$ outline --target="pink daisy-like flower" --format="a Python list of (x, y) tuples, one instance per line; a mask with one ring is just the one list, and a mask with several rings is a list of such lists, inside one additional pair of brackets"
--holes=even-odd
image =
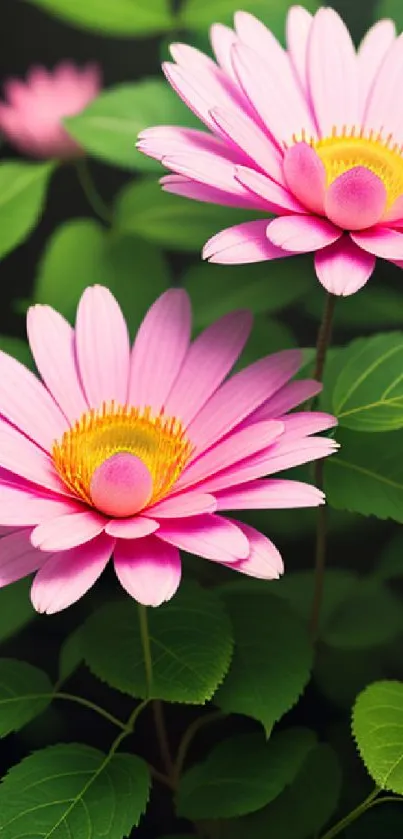
[(15, 359), (0, 351), (0, 525), (8, 528), (0, 543), (0, 587), (36, 571), (31, 600), (38, 611), (52, 613), (71, 605), (94, 584), (113, 553), (116, 573), (123, 587), (140, 603), (156, 606), (173, 597), (182, 576), (179, 548), (262, 579), (277, 578), (283, 569), (280, 554), (270, 540), (252, 528), (220, 515), (225, 510), (308, 507), (323, 504), (323, 492), (310, 485), (295, 481), (262, 477), (329, 455), (338, 446), (331, 438), (311, 436), (336, 424), (335, 418), (326, 414), (305, 412), (288, 415), (288, 411), (320, 391), (317, 381), (289, 381), (301, 364), (301, 351), (291, 350), (268, 356), (224, 381), (247, 341), (252, 319), (248, 312), (238, 311), (221, 318), (190, 343), (191, 313), (188, 295), (178, 288), (166, 292), (150, 308), (130, 349), (127, 326), (116, 300), (105, 287), (89, 287), (80, 299), (74, 331), (61, 315), (48, 306), (36, 305), (28, 311), (28, 338), (42, 382)]
[(29, 72), (25, 83), (16, 79), (10, 79), (4, 86), (6, 102), (0, 103), (0, 130), (11, 144), (15, 145), (21, 152), (39, 158), (54, 158), (69, 159), (82, 155), (81, 147), (69, 135), (63, 125), (63, 119), (80, 113), (99, 93), (101, 86), (100, 69), (95, 65), (89, 65), (81, 70), (69, 62), (63, 62), (56, 67), (53, 73), (41, 67), (33, 67)]
[(306, 252), (315, 252), (315, 267), (320, 282), (335, 295), (350, 295), (362, 287), (371, 275), (378, 256), (403, 266), (403, 109), (401, 90), (403, 74), (403, 36), (396, 38), (393, 22), (385, 19), (371, 28), (356, 52), (346, 26), (334, 9), (322, 8), (313, 16), (297, 5), (289, 10), (287, 21), (287, 50), (283, 49), (270, 31), (252, 15), (239, 11), (235, 16), (235, 31), (219, 24), (212, 26), (211, 39), (217, 63), (189, 45), (175, 44), (170, 48), (175, 62), (164, 64), (165, 76), (178, 94), (206, 125), (211, 133), (172, 127), (159, 127), (146, 130), (140, 136), (138, 147), (146, 154), (163, 162), (174, 174), (162, 178), (163, 189), (196, 200), (254, 209), (278, 216), (241, 224), (216, 234), (205, 246), (204, 257), (214, 262), (231, 264), (269, 260)]

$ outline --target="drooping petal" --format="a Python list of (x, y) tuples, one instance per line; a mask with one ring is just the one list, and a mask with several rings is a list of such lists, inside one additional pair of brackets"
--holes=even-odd
[(373, 272), (375, 265), (375, 257), (354, 243), (348, 235), (344, 235), (338, 241), (315, 254), (315, 268), (318, 278), (327, 291), (336, 295), (347, 296), (354, 293), (364, 286)]
[(287, 509), (313, 507), (324, 504), (324, 493), (312, 485), (297, 481), (287, 480), (257, 480), (237, 487), (219, 491), (216, 496), (217, 500), (218, 510), (272, 509)]
[(136, 539), (145, 537), (156, 531), (159, 526), (158, 522), (144, 516), (138, 516), (125, 519), (118, 519), (112, 520), (105, 525), (105, 532), (114, 537), (121, 539)]
[(51, 614), (61, 611), (76, 602), (92, 587), (103, 571), (111, 555), (114, 545), (114, 540), (104, 534), (92, 541), (71, 550), (63, 551), (50, 555), (36, 575), (31, 590), (31, 597), (34, 608), (39, 612)]
[(343, 231), (324, 219), (304, 215), (290, 216), (277, 217), (267, 225), (267, 234), (269, 241), (277, 247), (283, 248), (287, 251), (295, 253), (305, 253), (323, 248), (340, 238)]
[(41, 305), (35, 305), (30, 308), (27, 315), (27, 330), (28, 338), (36, 366), (46, 386), (71, 424), (74, 423), (89, 408), (80, 383), (75, 354), (74, 332), (69, 323), (57, 312), (49, 306)]
[(385, 227), (380, 227), (367, 231), (363, 231), (351, 233), (351, 239), (360, 247), (369, 253), (379, 257), (391, 260), (399, 260), (403, 259), (403, 232)]
[(317, 121), (322, 136), (330, 135), (334, 126), (339, 133), (346, 126), (353, 126), (358, 123), (359, 111), (357, 59), (354, 46), (348, 30), (341, 18), (332, 8), (320, 8), (314, 17), (310, 30), (308, 50), (308, 68), (309, 88)]
[(158, 533), (158, 538), (190, 553), (218, 562), (234, 562), (238, 559), (247, 557), (249, 553), (249, 543), (239, 527), (223, 517), (212, 514), (207, 514), (193, 518), (161, 523)]
[(382, 131), (386, 138), (391, 132), (394, 142), (399, 144), (403, 142), (403, 115), (400, 107), (396, 107), (396, 103), (400, 101), (401, 95), (401, 82), (403, 71), (403, 38), (401, 34), (391, 46), (382, 61), (368, 97), (364, 123), (364, 127), (369, 131)]
[(293, 68), (301, 85), (302, 90), (306, 95), (308, 86), (307, 73), (307, 54), (310, 31), (313, 17), (306, 9), (301, 6), (292, 6), (288, 12), (286, 26), (286, 34), (287, 48)]
[(235, 169), (235, 177), (240, 184), (265, 201), (267, 201), (267, 212), (272, 212), (276, 213), (284, 211), (295, 213), (305, 213), (306, 209), (292, 194), (289, 190), (283, 187), (264, 175), (255, 170), (246, 167), (238, 166)]
[(283, 562), (280, 553), (274, 544), (265, 536), (250, 526), (240, 522), (236, 522), (249, 541), (249, 553), (247, 558), (235, 563), (228, 565), (231, 569), (250, 576), (261, 579), (278, 579), (283, 572)]
[(44, 551), (64, 551), (81, 545), (92, 540), (104, 530), (106, 522), (104, 517), (92, 510), (86, 510), (81, 512), (74, 512), (53, 518), (38, 525), (33, 531), (31, 537), (32, 544)]
[(173, 546), (161, 541), (153, 536), (136, 541), (118, 541), (114, 554), (114, 563), (116, 574), (123, 588), (138, 602), (146, 606), (156, 607), (173, 597), (179, 585), (181, 577), (181, 562), (178, 549)]
[(191, 345), (181, 368), (180, 374), (166, 400), (164, 407), (168, 416), (180, 416), (183, 423), (187, 425), (224, 380), (239, 356), (248, 338), (252, 325), (252, 315), (248, 312), (239, 311), (226, 314), (201, 333)]
[(100, 286), (94, 286), (86, 289), (79, 302), (76, 321), (76, 349), (81, 379), (89, 404), (96, 409), (104, 403), (113, 400), (120, 404), (125, 404), (127, 397), (130, 352), (128, 330), (119, 305), (109, 290)]
[(171, 289), (159, 297), (149, 310), (138, 331), (132, 352), (128, 403), (140, 406), (150, 405), (155, 413), (160, 410), (179, 372), (189, 346), (191, 327), (191, 311), (189, 297), (183, 289)]
[(24, 529), (12, 532), (1, 537), (0, 542), (0, 588), (29, 575), (35, 571), (37, 571), (46, 560), (46, 555), (42, 553), (33, 547), (30, 541), (30, 529)]
[(47, 495), (43, 492), (36, 492), (32, 486), (22, 484), (18, 485), (0, 484), (0, 524), (8, 526), (21, 526), (36, 525), (48, 520), (82, 510), (83, 506), (68, 498), (64, 499), (60, 496)]
[(294, 254), (276, 246), (268, 240), (266, 233), (268, 224), (268, 220), (256, 220), (258, 221), (247, 222), (225, 229), (211, 238), (204, 247), (202, 256), (211, 262), (225, 264), (240, 264), (260, 262), (294, 255)]
[(0, 466), (16, 475), (34, 483), (39, 486), (65, 496), (72, 497), (67, 487), (61, 480), (57, 474), (51, 459), (43, 450), (13, 427), (0, 419)]
[(166, 498), (147, 509), (147, 514), (159, 519), (174, 518), (185, 518), (200, 515), (206, 513), (214, 513), (216, 510), (216, 502), (214, 496), (197, 491), (195, 492), (182, 492), (174, 496)]
[(360, 114), (360, 120), (364, 118), (369, 95), (382, 63), (394, 41), (396, 36), (396, 29), (392, 20), (384, 20), (379, 21), (368, 30), (359, 47), (357, 58), (359, 86)]

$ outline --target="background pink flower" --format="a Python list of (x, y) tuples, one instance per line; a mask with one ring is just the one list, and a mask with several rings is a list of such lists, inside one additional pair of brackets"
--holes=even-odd
[(69, 62), (62, 62), (51, 72), (41, 67), (33, 67), (29, 72), (25, 83), (16, 79), (10, 79), (4, 86), (6, 102), (0, 104), (0, 130), (11, 144), (15, 145), (22, 152), (38, 158), (72, 158), (82, 154), (80, 147), (69, 135), (62, 124), (63, 118), (78, 114), (98, 95), (101, 86), (100, 69), (95, 65), (87, 65), (82, 71)]
[(399, 264), (403, 261), (403, 102), (401, 94), (403, 51), (403, 38), (396, 38), (393, 22), (384, 19), (370, 29), (356, 53), (349, 33), (339, 15), (330, 8), (322, 8), (313, 16), (297, 5), (289, 10), (286, 29), (288, 49), (284, 50), (269, 30), (252, 15), (239, 11), (235, 16), (235, 31), (217, 23), (210, 31), (216, 62), (192, 47), (176, 43), (170, 48), (175, 62), (163, 65), (166, 77), (178, 94), (206, 125), (211, 133), (172, 127), (155, 127), (141, 133), (138, 146), (146, 154), (162, 161), (174, 174), (162, 178), (163, 189), (197, 200), (248, 208), (277, 215), (274, 220), (265, 219), (244, 223), (218, 233), (205, 245), (204, 257), (216, 263), (244, 263), (274, 259), (314, 250), (316, 272), (321, 283), (333, 294), (350, 295), (363, 286), (371, 275), (377, 256)]
[(191, 317), (189, 298), (183, 290), (173, 289), (162, 295), (149, 310), (130, 349), (127, 327), (117, 302), (107, 289), (97, 286), (86, 289), (79, 304), (75, 330), (50, 306), (34, 306), (28, 312), (28, 338), (42, 382), (12, 357), (0, 352), (0, 525), (8, 528), (0, 543), (0, 586), (37, 571), (32, 590), (33, 605), (40, 611), (55, 612), (73, 603), (93, 585), (113, 553), (116, 573), (123, 587), (142, 604), (157, 606), (174, 595), (182, 576), (179, 548), (264, 580), (278, 577), (282, 570), (281, 555), (270, 540), (252, 528), (220, 514), (226, 510), (308, 507), (323, 503), (323, 493), (309, 484), (273, 477), (279, 471), (332, 454), (337, 445), (333, 440), (315, 435), (337, 423), (331, 415), (309, 412), (287, 413), (321, 389), (316, 381), (290, 381), (301, 365), (302, 355), (294, 349), (266, 357), (226, 379), (250, 334), (251, 314), (241, 311), (224, 316), (190, 343)]

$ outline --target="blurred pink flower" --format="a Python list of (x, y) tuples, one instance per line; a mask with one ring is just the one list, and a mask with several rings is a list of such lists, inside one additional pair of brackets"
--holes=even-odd
[(80, 146), (69, 136), (62, 123), (64, 118), (78, 114), (98, 95), (101, 86), (100, 69), (95, 65), (87, 65), (82, 71), (69, 62), (63, 62), (56, 67), (53, 73), (41, 67), (33, 67), (29, 72), (25, 83), (16, 79), (9, 79), (4, 86), (6, 102), (0, 103), (0, 130), (11, 144), (15, 145), (22, 153), (39, 158), (73, 158), (82, 154)]
[(190, 343), (191, 313), (188, 295), (181, 289), (168, 290), (150, 308), (130, 350), (127, 326), (116, 300), (106, 288), (98, 286), (87, 288), (79, 302), (75, 330), (49, 306), (37, 305), (28, 311), (28, 338), (42, 382), (15, 359), (0, 351), (0, 526), (8, 528), (0, 543), (0, 587), (36, 571), (31, 597), (37, 611), (54, 613), (77, 601), (96, 581), (113, 553), (115, 570), (123, 587), (140, 603), (156, 606), (173, 597), (182, 576), (179, 548), (261, 579), (277, 578), (282, 571), (281, 555), (271, 541), (251, 527), (220, 515), (222, 511), (255, 508), (291, 508), (316, 506), (324, 502), (323, 492), (308, 484), (265, 476), (332, 454), (337, 445), (331, 438), (312, 436), (337, 424), (333, 416), (311, 412), (287, 413), (321, 389), (315, 380), (289, 381), (302, 363), (301, 351), (291, 350), (270, 355), (225, 380), (247, 340), (252, 320), (248, 312), (240, 311), (224, 316)]
[(211, 40), (217, 63), (192, 47), (176, 43), (170, 48), (175, 62), (164, 64), (165, 76), (178, 94), (206, 125), (211, 133), (172, 127), (155, 127), (141, 133), (138, 146), (144, 153), (162, 161), (174, 174), (162, 178), (163, 189), (196, 200), (247, 208), (278, 216), (240, 224), (217, 234), (205, 246), (204, 257), (214, 262), (231, 264), (269, 260), (306, 252), (315, 252), (315, 269), (320, 282), (335, 295), (349, 295), (361, 288), (372, 274), (377, 256), (403, 266), (403, 102), (401, 89), (403, 76), (403, 37), (396, 38), (393, 22), (383, 19), (369, 30), (356, 53), (349, 33), (339, 15), (330, 8), (320, 8), (313, 18), (304, 8), (297, 6), (291, 8), (286, 21), (287, 49), (283, 49), (270, 31), (252, 15), (239, 11), (235, 16), (235, 31), (216, 23), (211, 30)]

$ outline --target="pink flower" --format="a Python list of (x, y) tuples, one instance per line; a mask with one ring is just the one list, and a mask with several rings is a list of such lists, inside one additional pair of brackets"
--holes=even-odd
[(336, 12), (323, 7), (313, 16), (297, 5), (289, 10), (287, 21), (287, 51), (282, 48), (269, 30), (252, 15), (239, 11), (235, 16), (235, 31), (216, 23), (211, 29), (211, 40), (217, 63), (189, 45), (175, 44), (170, 48), (175, 62), (164, 64), (165, 76), (178, 94), (206, 125), (210, 133), (174, 127), (157, 127), (142, 132), (138, 145), (143, 152), (163, 162), (174, 174), (162, 178), (164, 190), (198, 200), (261, 211), (278, 217), (246, 222), (216, 234), (205, 246), (204, 257), (214, 262), (230, 264), (269, 260), (306, 252), (315, 252), (315, 267), (320, 282), (335, 295), (349, 295), (361, 288), (372, 274), (377, 256), (403, 266), (403, 37), (396, 38), (393, 22), (384, 19), (370, 29), (356, 53), (349, 32)]
[(95, 65), (88, 65), (82, 71), (69, 62), (63, 62), (51, 73), (41, 67), (34, 67), (29, 71), (26, 83), (12, 78), (4, 86), (7, 103), (0, 103), (0, 130), (10, 143), (14, 145), (22, 152), (37, 158), (73, 158), (82, 155), (81, 147), (69, 136), (63, 125), (63, 119), (80, 113), (99, 93), (101, 84), (99, 68)]
[(324, 413), (287, 413), (321, 389), (316, 381), (289, 381), (301, 364), (301, 353), (295, 349), (268, 356), (224, 381), (242, 350), (251, 328), (251, 314), (239, 310), (223, 317), (190, 343), (191, 315), (188, 295), (181, 289), (168, 290), (150, 307), (131, 349), (126, 324), (116, 300), (105, 287), (88, 287), (80, 300), (74, 331), (61, 315), (48, 306), (36, 305), (28, 311), (28, 338), (42, 382), (12, 357), (0, 351), (0, 525), (9, 529), (0, 543), (0, 587), (36, 571), (31, 597), (37, 611), (54, 613), (77, 601), (96, 581), (113, 553), (115, 571), (123, 587), (140, 603), (156, 606), (173, 597), (182, 576), (179, 548), (262, 579), (277, 578), (283, 569), (280, 554), (270, 540), (250, 527), (222, 516), (222, 511), (255, 508), (295, 508), (323, 504), (323, 492), (299, 481), (262, 477), (329, 455), (338, 446), (331, 438), (311, 436), (336, 424), (335, 418)]

